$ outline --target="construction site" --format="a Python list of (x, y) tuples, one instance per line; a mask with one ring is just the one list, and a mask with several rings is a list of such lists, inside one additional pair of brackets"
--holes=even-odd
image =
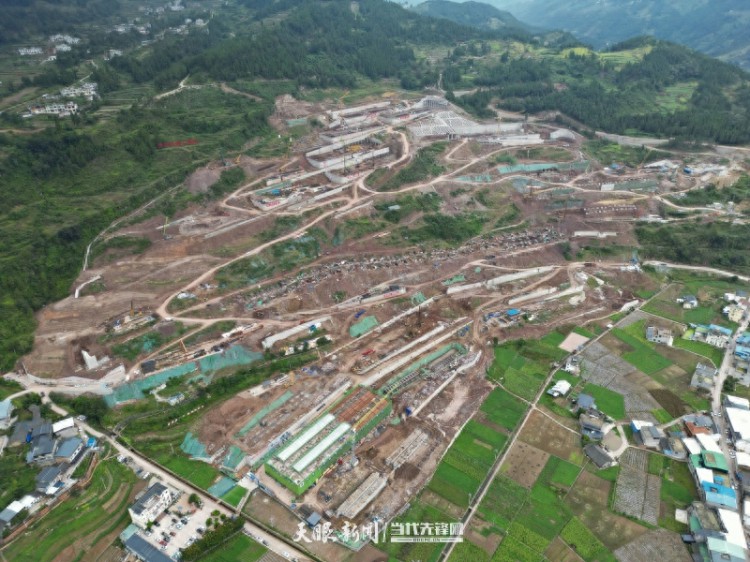
[[(273, 119), (280, 137), (314, 119), (320, 124), (289, 146), (287, 157), (268, 162), (242, 156), (196, 172), (184, 185), (203, 194), (225, 167), (242, 167), (249, 180), (212, 203), (189, 206), (169, 216), (136, 216), (103, 237), (104, 249), (85, 256), (86, 266), (69, 297), (40, 311), (34, 352), (22, 361), (29, 377), (43, 374), (74, 392), (102, 394), (111, 408), (152, 398), (159, 408), (173, 408), (209, 391), (216, 380), (275, 361), (304, 357), (304, 363), (273, 375), (192, 416), (188, 432), (181, 430), (173, 452), (186, 462), (209, 464), (221, 474), (207, 490), (222, 499), (237, 485), (246, 486), (248, 506), (269, 497), (295, 521), (316, 513), (336, 523), (393, 519), (424, 487), (454, 438), (491, 390), (485, 376), (497, 342), (537, 338), (551, 329), (600, 321), (632, 304), (641, 269), (630, 249), (637, 244), (632, 228), (640, 221), (663, 213), (668, 194), (700, 185), (717, 170), (680, 171), (681, 164), (616, 168), (587, 154), (582, 136), (554, 124), (518, 118), (478, 122), (438, 95), (414, 100), (378, 99), (353, 107), (282, 100)], [(414, 171), (417, 153), (437, 140), (444, 141), (431, 169)], [(118, 237), (148, 239), (143, 252), (128, 253), (105, 243)], [(599, 245), (615, 239), (622, 252), (592, 259)], [(386, 190), (367, 180), (375, 170), (392, 183)]]

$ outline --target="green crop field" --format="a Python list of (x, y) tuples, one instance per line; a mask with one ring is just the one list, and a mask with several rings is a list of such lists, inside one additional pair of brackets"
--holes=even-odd
[(479, 409), (486, 414), (489, 420), (510, 431), (514, 430), (520, 420), (523, 416), (527, 406), (522, 402), (501, 388), (496, 388), (490, 393)]
[(501, 452), (508, 437), (474, 420), (470, 420), (455, 440), (438, 466), (436, 472), (427, 487), (438, 495), (460, 507), (465, 507), (469, 505), (470, 497), (474, 495), (489, 471), (496, 458)]
[(555, 488), (567, 489), (572, 486), (581, 471), (581, 467), (575, 465), (559, 458), (553, 455), (548, 460), (542, 472), (536, 481)]
[(524, 340), (518, 340), (506, 343), (495, 349), (495, 360), (490, 368), (488, 376), (492, 379), (501, 382), (503, 386), (515, 394), (531, 401), (535, 396), (546, 377), (553, 361), (559, 361), (568, 354), (556, 346), (566, 337), (558, 332), (553, 332), (539, 340), (528, 341)]
[(591, 395), (596, 401), (597, 408), (609, 416), (616, 420), (624, 419), (626, 414), (624, 402), (624, 398), (621, 394), (606, 388), (591, 383), (587, 383), (581, 392)]
[(633, 350), (622, 355), (623, 359), (644, 373), (651, 375), (673, 364), (671, 361), (658, 353), (643, 342), (620, 328), (614, 328), (611, 333), (620, 340), (630, 346)]
[(465, 538), (464, 538), (463, 542), (456, 544), (448, 560), (450, 562), (490, 562), (490, 557), (485, 550), (474, 544)]
[(157, 462), (201, 488), (206, 489), (213, 484), (220, 473), (215, 467), (206, 463), (199, 461), (193, 461), (181, 455), (160, 455), (154, 457)]
[(200, 558), (201, 562), (235, 562), (239, 561), (246, 562), (254, 562), (262, 557), (268, 551), (265, 547), (241, 533), (239, 533), (230, 540), (219, 548)]
[(540, 562), (545, 559), (542, 554), (534, 551), (513, 537), (506, 536), (495, 553), (492, 558), (492, 562)]
[(42, 519), (31, 525), (28, 531), (10, 545), (3, 553), (6, 559), (18, 562), (39, 562), (56, 560), (65, 549), (75, 544), (77, 550), (83, 551), (97, 544), (108, 535), (125, 527), (129, 521), (127, 506), (133, 501), (134, 493), (133, 488), (138, 480), (131, 470), (114, 459), (102, 462), (96, 467), (90, 485), (79, 495), (64, 501)]
[(615, 561), (615, 558), (589, 529), (582, 523), (578, 519), (574, 517), (568, 523), (562, 531), (560, 535), (563, 540), (582, 558), (587, 562), (600, 561)]
[(530, 491), (505, 476), (498, 474), (489, 487), (486, 494), (479, 506), (478, 511), (482, 518), (504, 531), (508, 529), (511, 522), (530, 496)]

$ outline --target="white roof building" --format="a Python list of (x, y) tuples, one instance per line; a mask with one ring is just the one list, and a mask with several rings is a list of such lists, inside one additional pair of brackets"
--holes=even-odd
[(714, 475), (712, 470), (701, 467), (695, 468), (696, 472), (697, 479), (699, 483), (706, 482), (713, 484), (714, 482)]
[(725, 409), (727, 419), (737, 450), (740, 451), (750, 452), (750, 411), (748, 410), (731, 407)]
[(688, 451), (690, 455), (700, 454), (702, 449), (697, 439), (690, 437), (692, 438), (683, 438), (682, 440), (685, 447)]
[(738, 467), (741, 468), (750, 469), (750, 454), (745, 452), (737, 452), (735, 461)]
[(73, 428), (75, 425), (73, 417), (70, 417), (59, 421), (52, 424), (52, 430), (53, 434), (56, 434), (67, 429)]
[(723, 526), (726, 531), (724, 534), (726, 540), (731, 544), (733, 544), (745, 550), (747, 549), (747, 544), (741, 518), (738, 513), (725, 509), (720, 509), (717, 510)]
[(703, 449), (707, 451), (712, 452), (722, 453), (722, 449), (717, 442), (716, 437), (714, 436), (703, 434), (699, 434), (695, 437)]
[(555, 385), (547, 391), (547, 395), (548, 394), (555, 397), (567, 395), (571, 388), (571, 383), (566, 380), (560, 380), (555, 383)]
[(725, 395), (725, 403), (727, 407), (731, 407), (746, 410), (750, 410), (750, 400), (743, 398), (729, 395)]

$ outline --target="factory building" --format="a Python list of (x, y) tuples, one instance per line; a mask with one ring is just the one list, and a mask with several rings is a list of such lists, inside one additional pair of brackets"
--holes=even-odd
[(298, 495), (302, 494), (316, 482), (337, 460), (351, 450), (356, 442), (364, 437), (392, 412), (391, 402), (365, 386), (359, 386), (348, 392), (328, 411), (309, 425), (277, 452), (265, 465), (265, 472), (284, 486)]

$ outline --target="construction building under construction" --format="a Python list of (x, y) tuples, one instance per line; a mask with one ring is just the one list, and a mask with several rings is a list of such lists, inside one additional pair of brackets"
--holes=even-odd
[(284, 486), (298, 495), (302, 494), (316, 482), (335, 462), (353, 448), (356, 443), (364, 437), (392, 412), (392, 403), (365, 386), (358, 386), (347, 393), (326, 412), (301, 431), (271, 458), (265, 465), (265, 472)]

